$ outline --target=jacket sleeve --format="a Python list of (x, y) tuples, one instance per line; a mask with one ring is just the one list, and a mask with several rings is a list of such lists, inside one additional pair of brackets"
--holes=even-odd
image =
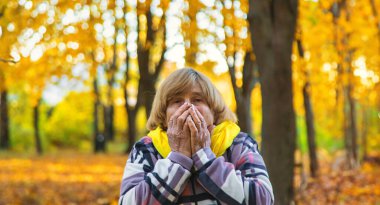
[(198, 182), (212, 195), (223, 204), (248, 204), (265, 205), (274, 203), (274, 198), (272, 188), (263, 159), (259, 153), (257, 144), (250, 136), (246, 135), (234, 141), (233, 145), (228, 150), (231, 159), (230, 162), (226, 162), (223, 156), (216, 158), (215, 155), (210, 148), (205, 148), (200, 150), (195, 154), (193, 155), (194, 165), (196, 170)]
[(154, 154), (156, 151), (149, 150), (148, 146), (153, 146), (152, 143), (147, 143), (143, 140), (135, 144), (135, 145), (129, 156), (124, 172), (121, 187), (119, 202), (120, 205), (135, 204), (170, 204), (175, 203), (178, 198), (181, 194), (191, 174), (190, 171), (193, 163), (191, 159), (181, 154), (175, 152), (171, 152), (166, 159), (157, 159)]

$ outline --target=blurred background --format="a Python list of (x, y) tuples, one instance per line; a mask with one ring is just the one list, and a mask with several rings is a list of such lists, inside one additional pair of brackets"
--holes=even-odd
[(237, 114), (241, 128), (259, 142), (274, 187), (277, 204), (380, 204), (380, 84), (380, 0), (291, 0), (270, 2), (250, 0), (63, 0), (0, 0), (0, 204), (117, 204), (120, 183), (125, 164), (134, 142), (147, 133), (145, 125), (157, 86), (174, 70), (185, 67), (192, 67), (207, 75), (221, 92), (228, 105)]

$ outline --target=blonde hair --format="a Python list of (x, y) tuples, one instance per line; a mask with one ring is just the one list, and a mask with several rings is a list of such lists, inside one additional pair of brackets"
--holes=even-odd
[(169, 99), (184, 92), (191, 90), (192, 86), (196, 83), (200, 86), (203, 96), (211, 110), (213, 111), (214, 115), (214, 124), (218, 124), (224, 121), (229, 120), (233, 122), (237, 122), (237, 119), (234, 113), (228, 108), (219, 92), (209, 79), (201, 73), (191, 68), (184, 68), (175, 71), (171, 74), (163, 81), (158, 90), (154, 98), (151, 112), (148, 120), (146, 126), (148, 130), (153, 130), (159, 126), (165, 129), (166, 119), (166, 112), (168, 105)]

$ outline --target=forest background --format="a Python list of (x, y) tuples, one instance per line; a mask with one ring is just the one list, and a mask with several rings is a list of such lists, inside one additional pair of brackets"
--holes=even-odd
[(117, 204), (120, 181), (128, 154), (134, 142), (147, 133), (145, 125), (156, 89), (165, 77), (175, 70), (184, 67), (192, 67), (207, 75), (218, 88), (228, 105), (238, 115), (240, 127), (258, 141), (274, 188), (277, 204), (380, 204), (380, 62), (380, 0), (285, 0), (281, 1), (235, 0), (73, 0), (0, 0), (0, 188), (0, 204)]

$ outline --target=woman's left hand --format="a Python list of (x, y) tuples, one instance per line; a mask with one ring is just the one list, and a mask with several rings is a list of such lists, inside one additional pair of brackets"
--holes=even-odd
[(205, 120), (199, 111), (192, 105), (190, 109), (190, 115), (187, 117), (186, 122), (188, 125), (190, 130), (191, 136), (191, 144), (192, 154), (194, 154), (199, 150), (206, 147), (210, 147), (211, 143), (210, 135), (211, 135)]

